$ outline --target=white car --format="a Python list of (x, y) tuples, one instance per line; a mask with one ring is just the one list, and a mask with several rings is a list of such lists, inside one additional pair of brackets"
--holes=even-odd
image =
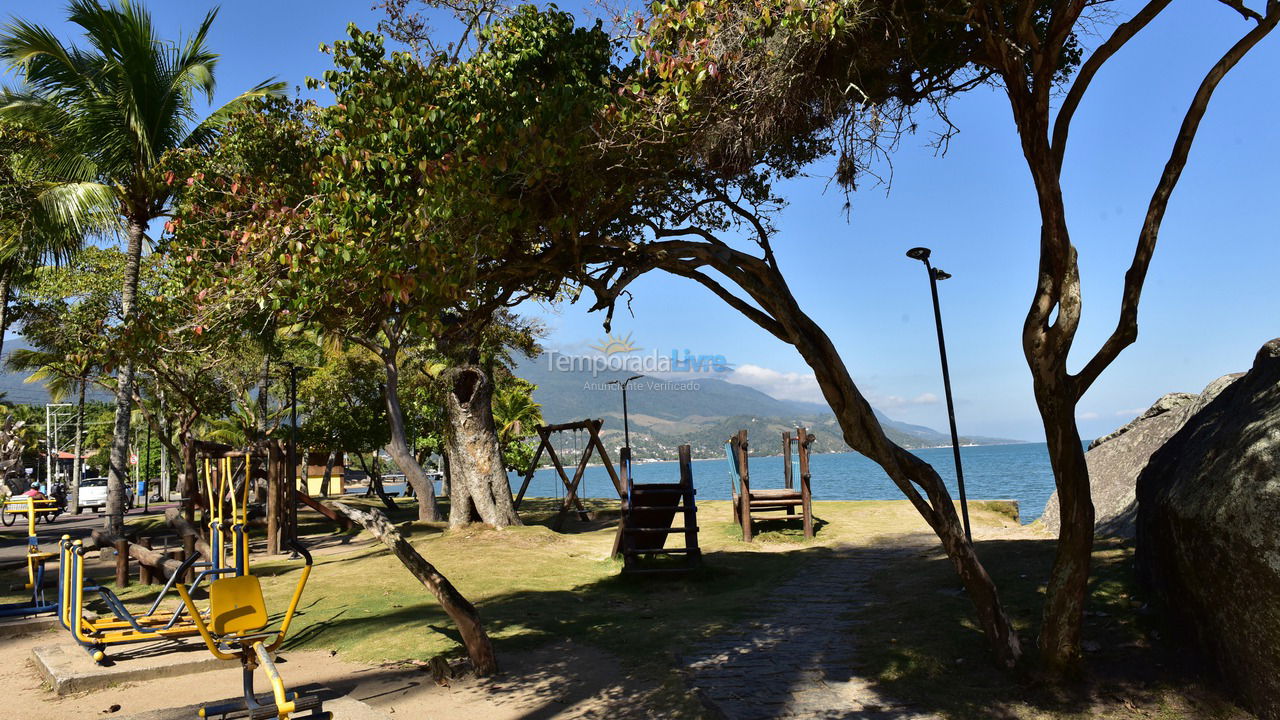
[[(108, 478), (98, 477), (96, 478), (83, 478), (80, 483), (79, 502), (77, 513), (85, 509), (91, 509), (96, 513), (106, 507)], [(132, 509), (134, 504), (132, 488), (126, 486), (126, 510)]]

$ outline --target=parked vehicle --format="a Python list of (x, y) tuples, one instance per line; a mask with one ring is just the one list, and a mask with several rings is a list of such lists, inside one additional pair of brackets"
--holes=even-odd
[[(85, 509), (90, 509), (97, 513), (107, 506), (107, 478), (102, 477), (84, 478), (80, 482), (79, 505), (77, 514)], [(126, 511), (134, 508), (134, 494), (132, 488), (126, 484), (125, 492), (126, 504)]]

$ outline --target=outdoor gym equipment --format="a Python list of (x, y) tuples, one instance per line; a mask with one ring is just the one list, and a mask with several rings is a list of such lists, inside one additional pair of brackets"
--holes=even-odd
[(36, 521), (42, 510), (50, 504), (56, 508), (57, 499), (39, 499), (29, 496), (7, 499), (4, 504), (4, 512), (6, 516), (25, 513), (28, 523), (28, 544), (26, 556), (27, 581), (23, 588), (32, 592), (31, 600), (18, 603), (9, 603), (0, 605), (0, 617), (20, 617), (58, 610), (58, 602), (49, 603), (45, 600), (43, 587), (46, 561), (58, 553), (41, 552), (36, 531)]
[(810, 454), (814, 436), (804, 428), (797, 428), (794, 445), (799, 459), (800, 477), (800, 489), (794, 489), (792, 476), (793, 442), (789, 432), (782, 433), (782, 444), (784, 463), (784, 487), (777, 489), (752, 488), (748, 468), (748, 449), (747, 430), (743, 429), (733, 436), (725, 446), (729, 469), (735, 521), (741, 526), (743, 541), (752, 542), (754, 532), (753, 520), (764, 519), (759, 513), (784, 511), (788, 517), (793, 517), (796, 507), (800, 508), (805, 537), (812, 538), (814, 533), (811, 503), (810, 476)]
[[(679, 482), (634, 484), (631, 471), (630, 448), (623, 447), (620, 454), (620, 469), (625, 485), (621, 517), (615, 541), (614, 553), (623, 555), (623, 574), (685, 572), (701, 566), (701, 554), (698, 542), (698, 531), (690, 446), (679, 446)], [(684, 548), (666, 547), (670, 535), (684, 535)], [(669, 563), (651, 562), (662, 556), (683, 556), (684, 563)], [(682, 525), (677, 527), (674, 523), (677, 514), (682, 515)]]
[[(599, 435), (603, 419), (588, 419), (579, 421), (554, 425), (541, 425), (534, 428), (541, 439), (514, 503), (514, 507), (518, 510), (544, 452), (548, 455), (566, 491), (560, 510), (552, 524), (553, 529), (560, 530), (571, 507), (576, 507), (580, 520), (588, 520), (587, 512), (577, 494), (593, 451), (599, 454), (600, 460), (607, 471), (620, 498), (625, 494), (621, 480), (614, 469)], [(575, 446), (577, 434), (583, 431), (588, 433), (587, 442), (579, 454), (577, 465), (572, 481), (568, 477), (563, 463), (552, 442), (553, 434), (568, 432), (575, 432)]]
[[(210, 557), (198, 563), (199, 553), (192, 553), (170, 577), (147, 611), (139, 615), (133, 614), (108, 587), (86, 584), (83, 542), (64, 537), (61, 550), (60, 597), (62, 605), (60, 615), (62, 625), (97, 663), (105, 662), (107, 646), (194, 636), (200, 633), (195, 617), (183, 617), (192, 606), (180, 601), (171, 613), (160, 612), (160, 607), (165, 597), (189, 570), (197, 571), (192, 587), (224, 575), (241, 576), (248, 571), (247, 503), (251, 480), (251, 458), (245, 455), (243, 466), (243, 485), (236, 487), (236, 469), (232, 457), (204, 458), (204, 487), (207, 501)], [(95, 594), (108, 608), (115, 619), (90, 619), (84, 611), (87, 594)], [(227, 562), (229, 543), (231, 561)]]
[[(307, 718), (332, 718), (331, 714), (322, 709), (320, 697), (300, 696), (287, 691), (271, 656), (285, 639), (313, 565), (313, 560), (309, 550), (291, 538), (289, 546), (306, 561), (280, 627), (274, 632), (263, 632), (270, 622), (259, 578), (249, 574), (216, 579), (209, 586), (209, 609), (207, 623), (195, 606), (185, 584), (178, 582), (177, 588), (207, 647), (214, 656), (223, 660), (237, 660), (242, 664), (243, 700), (222, 705), (201, 707), (197, 715), (202, 718), (235, 716), (263, 720), (270, 718), (287, 720), (295, 713), (311, 711)], [(263, 669), (271, 686), (274, 702), (264, 704), (258, 701), (254, 689), (254, 670), (259, 667)]]

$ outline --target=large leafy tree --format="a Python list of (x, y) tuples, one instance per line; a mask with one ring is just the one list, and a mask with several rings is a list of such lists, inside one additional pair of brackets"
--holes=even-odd
[[(168, 213), (173, 187), (164, 181), (163, 164), (167, 152), (209, 144), (233, 111), (252, 98), (280, 92), (284, 85), (268, 80), (203, 118), (198, 98), (213, 101), (217, 57), (206, 42), (217, 11), (209, 12), (190, 37), (172, 44), (157, 35), (150, 15), (141, 4), (124, 0), (104, 4), (96, 0), (72, 0), (68, 6), (68, 21), (82, 29), (88, 47), (67, 47), (50, 29), (15, 19), (0, 31), (0, 60), (17, 72), (24, 86), (5, 89), (0, 100), (0, 116), (40, 131), (52, 141), (51, 155), (58, 181), (41, 193), (41, 202), (64, 221), (86, 226), (85, 218), (107, 210), (120, 216), (125, 229), (127, 263), (122, 289), (122, 323), (130, 324), (137, 298), (139, 268), (149, 222)], [(133, 388), (133, 366), (127, 362), (117, 369), (116, 412), (109, 476), (109, 492), (106, 523), (111, 532), (122, 530)]]

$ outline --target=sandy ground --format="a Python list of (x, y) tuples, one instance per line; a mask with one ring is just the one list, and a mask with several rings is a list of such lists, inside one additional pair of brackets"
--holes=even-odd
[[(647, 711), (645, 697), (656, 691), (651, 680), (628, 676), (614, 659), (601, 651), (566, 642), (532, 652), (504, 654), (504, 672), (495, 679), (480, 681), (473, 678), (447, 680), (448, 687), (437, 684), (428, 670), (414, 666), (373, 666), (346, 662), (323, 651), (282, 652), (281, 673), (291, 687), (319, 684), (353, 697), (392, 716), (428, 720), (535, 720), (541, 718), (661, 718), (660, 713)], [(74, 718), (128, 716), (138, 713), (233, 697), (240, 693), (240, 668), (229, 662), (226, 669), (141, 683), (130, 683), (97, 692), (59, 697), (46, 688), (29, 660), (32, 647), (66, 641), (62, 633), (51, 633), (0, 639), (0, 667), (7, 668), (4, 699), (0, 706), (0, 718), (7, 720), (60, 720)], [(258, 689), (263, 690), (266, 681), (259, 677)]]

